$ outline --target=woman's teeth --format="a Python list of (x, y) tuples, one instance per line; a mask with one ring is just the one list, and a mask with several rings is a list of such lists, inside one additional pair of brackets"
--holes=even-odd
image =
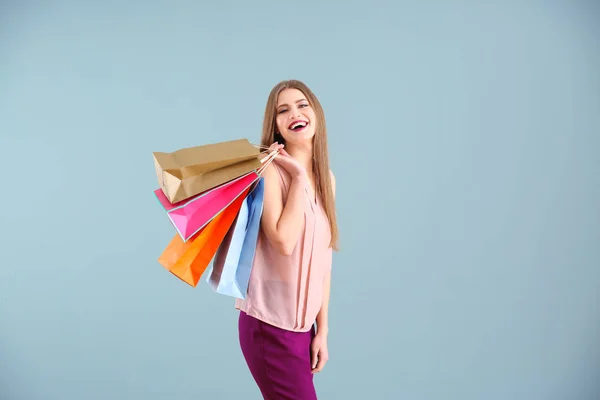
[(303, 130), (308, 125), (307, 122), (301, 121), (292, 124), (290, 129), (296, 132)]

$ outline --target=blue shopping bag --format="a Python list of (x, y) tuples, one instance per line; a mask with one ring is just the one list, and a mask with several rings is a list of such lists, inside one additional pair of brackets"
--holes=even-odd
[(260, 178), (255, 187), (248, 195), (244, 201), (236, 219), (215, 254), (210, 272), (207, 276), (206, 280), (213, 290), (218, 293), (242, 299), (246, 297), (250, 275), (252, 269), (263, 209), (264, 189), (264, 178)]

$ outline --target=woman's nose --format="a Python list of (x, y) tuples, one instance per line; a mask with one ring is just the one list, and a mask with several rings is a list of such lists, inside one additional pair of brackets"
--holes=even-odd
[(299, 117), (300, 116), (300, 112), (298, 108), (292, 108), (290, 113), (289, 114), (290, 119), (295, 119)]

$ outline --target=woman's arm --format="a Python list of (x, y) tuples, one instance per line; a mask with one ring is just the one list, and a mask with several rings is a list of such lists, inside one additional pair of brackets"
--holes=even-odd
[(304, 219), (304, 195), (306, 175), (299, 173), (292, 176), (289, 191), (287, 195), (287, 200), (284, 205), (278, 173), (273, 166), (269, 166), (263, 171), (264, 183), (264, 206), (262, 218), (262, 225), (266, 236), (273, 245), (284, 255), (290, 255), (293, 251), (300, 236)]
[(317, 325), (317, 334), (323, 335), (327, 336), (329, 328), (328, 325), (328, 311), (330, 294), (331, 280), (331, 268), (326, 274), (324, 281), (323, 296), (323, 301), (319, 312), (316, 319)]
[[(326, 335), (328, 334), (328, 310), (330, 294), (331, 282), (331, 267), (327, 272), (324, 280), (323, 297), (323, 302), (319, 312), (316, 319), (317, 325), (317, 332)], [(330, 172), (333, 192), (335, 200), (336, 184), (335, 177), (331, 171)]]
[[(331, 266), (325, 275), (323, 293), (323, 299), (322, 304), (316, 319), (317, 327), (316, 335), (311, 344), (311, 361), (312, 373), (318, 373), (323, 369), (329, 358), (327, 344), (327, 338), (329, 330), (328, 321), (328, 314), (331, 280)], [(331, 172), (331, 178), (334, 197), (335, 199), (335, 178)]]

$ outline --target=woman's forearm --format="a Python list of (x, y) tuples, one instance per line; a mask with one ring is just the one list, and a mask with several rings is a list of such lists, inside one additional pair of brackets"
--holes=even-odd
[(291, 180), (290, 187), (286, 202), (277, 225), (277, 234), (280, 250), (284, 254), (288, 255), (292, 253), (300, 236), (304, 221), (303, 215), (304, 213), (305, 189), (305, 182), (306, 178), (300, 176)]
[(330, 294), (331, 282), (331, 270), (329, 270), (325, 277), (324, 281), (323, 296), (323, 301), (319, 312), (316, 319), (317, 325), (317, 333), (327, 335), (329, 330), (328, 319), (328, 314)]

